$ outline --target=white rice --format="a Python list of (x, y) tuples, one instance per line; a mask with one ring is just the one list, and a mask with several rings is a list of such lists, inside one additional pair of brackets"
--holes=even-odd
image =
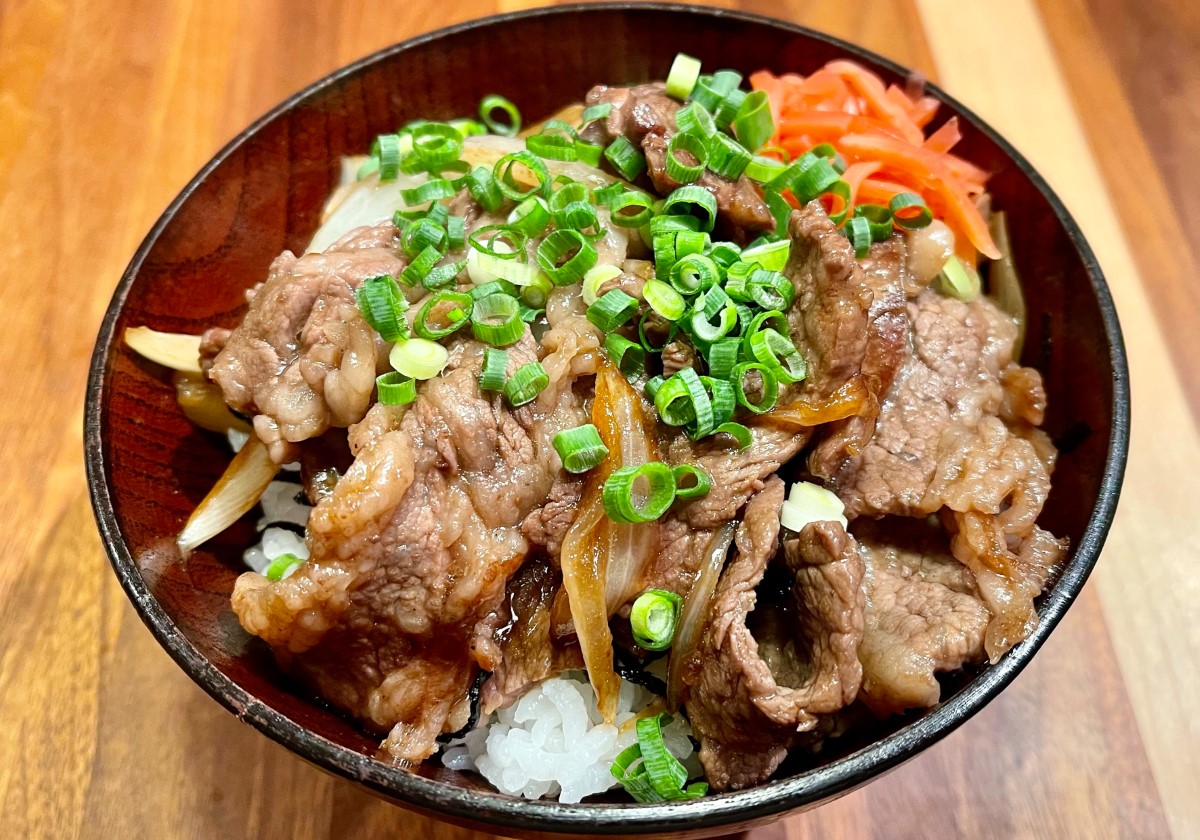
[[(502, 793), (531, 799), (554, 798), (561, 802), (579, 802), (582, 798), (620, 786), (609, 770), (620, 752), (636, 741), (635, 713), (648, 705), (655, 697), (644, 688), (622, 680), (616, 725), (604, 724), (596, 708), (595, 696), (583, 672), (569, 672), (536, 685), (509, 706), (492, 714), (464, 738), (449, 745), (442, 754), (443, 764), (450, 769), (477, 771)], [(690, 778), (701, 775), (686, 721), (677, 717), (663, 729), (664, 745), (687, 766)]]
[[(583, 671), (572, 671), (534, 686), (511, 705), (488, 716), (475, 729), (443, 750), (442, 763), (450, 769), (478, 772), (502, 793), (529, 799), (550, 798), (569, 804), (620, 786), (609, 770), (618, 754), (636, 741), (635, 715), (655, 699), (651, 691), (622, 679), (615, 725), (605, 724), (597, 711), (595, 695)], [(273, 481), (260, 500), (264, 515), (256, 522), (261, 541), (244, 551), (243, 560), (248, 567), (261, 575), (275, 558), (288, 553), (307, 561), (310, 553), (302, 535), (274, 523), (306, 526), (311, 507), (295, 500), (301, 487), (290, 481)], [(684, 718), (676, 717), (663, 730), (664, 745), (688, 768), (689, 778), (698, 778), (702, 772), (690, 738), (690, 728)], [(236, 452), (246, 442), (247, 435), (230, 431), (230, 445)], [(299, 466), (288, 464), (283, 469), (295, 470)]]

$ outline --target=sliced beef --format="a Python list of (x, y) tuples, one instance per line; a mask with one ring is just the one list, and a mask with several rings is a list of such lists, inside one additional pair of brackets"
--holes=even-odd
[(950, 554), (946, 532), (922, 519), (886, 518), (880, 521), (857, 519), (854, 529), (866, 567), (866, 603), (864, 635), (858, 656), (864, 670), (860, 698), (881, 716), (912, 708), (933, 706), (940, 700), (940, 687), (935, 675), (984, 660), (984, 635), (992, 615), (980, 598), (973, 574)]
[(580, 476), (558, 479), (552, 487), (544, 504), (528, 515), (522, 524), (522, 532), (531, 543), (544, 547), (551, 557), (556, 558), (560, 555), (563, 540), (575, 517), (583, 491), (583, 480)]
[(582, 655), (577, 645), (562, 645), (552, 640), (551, 613), (555, 596), (561, 588), (561, 575), (545, 557), (527, 561), (508, 582), (506, 599), (497, 613), (504, 621), (496, 633), (501, 655), (498, 665), (483, 686), (481, 695), (482, 709), (485, 714), (507, 705), (521, 695), (531, 684), (569, 669), (583, 667)]
[[(1033, 526), (1049, 492), (1052, 457), (1026, 424), (1011, 429), (998, 417), (1005, 405), (1037, 420), (1036, 406), (1044, 401), (1037, 372), (1022, 370), (1011, 361), (1017, 325), (986, 299), (966, 303), (925, 291), (909, 304), (913, 349), (899, 371), (883, 404), (873, 440), (857, 458), (848, 459), (836, 475), (836, 485), (850, 516), (926, 516), (946, 508), (952, 526), (957, 530), (952, 545), (954, 556), (974, 572), (982, 595), (994, 614), (986, 639), (986, 650), (993, 661), (1037, 625), (1032, 603), (1048, 571), (1061, 557), (1066, 544), (1041, 538)], [(1023, 543), (1032, 538), (1037, 548), (1023, 549)]]
[(618, 136), (624, 136), (637, 147), (646, 135), (654, 131), (675, 131), (675, 115), (682, 104), (666, 95), (664, 83), (656, 82), (629, 87), (600, 85), (591, 89), (584, 100), (587, 106), (610, 104), (612, 108), (605, 119), (592, 124), (586, 129), (592, 133), (584, 135), (590, 139), (608, 144)]
[(700, 757), (710, 784), (718, 791), (743, 788), (764, 781), (778, 767), (799, 733), (814, 729), (821, 715), (831, 714), (851, 702), (858, 691), (861, 673), (856, 654), (863, 627), (862, 562), (854, 542), (837, 523), (813, 523), (785, 543), (786, 568), (792, 580), (791, 603), (782, 608), (756, 607), (756, 590), (779, 547), (779, 516), (784, 488), (779, 478), (772, 478), (749, 505), (736, 537), (738, 554), (721, 576), (699, 647), (685, 666), (686, 706), (693, 730), (701, 742)]
[[(751, 180), (744, 175), (732, 180), (717, 175), (706, 169), (693, 184), (708, 190), (716, 199), (718, 210), (718, 223), (716, 235), (727, 237), (739, 243), (749, 242), (761, 233), (775, 230), (775, 221), (759, 190)], [(656, 190), (665, 196), (682, 185), (667, 173), (668, 141), (672, 132), (657, 130), (646, 135), (642, 141), (642, 149), (645, 154), (649, 176)]]
[[(314, 508), (309, 524), (310, 559), (291, 577), (275, 583), (253, 573), (240, 577), (232, 604), (245, 629), (271, 643), (284, 663), (331, 701), (375, 728), (391, 730), (384, 747), (396, 760), (419, 761), (434, 752), (436, 735), (461, 728), (469, 713), (467, 693), (478, 669), (495, 670), (501, 661), (495, 617), (509, 579), (530, 551), (519, 524), (543, 501), (560, 472), (550, 442), (556, 432), (586, 422), (581, 401), (573, 396), (570, 381), (559, 381), (562, 393), (542, 394), (547, 399), (513, 411), (497, 396), (482, 396), (477, 383), (483, 347), (465, 340), (451, 352), (452, 369), (422, 384), (417, 400), (408, 407), (375, 406), (364, 431), (351, 430), (357, 458), (329, 496)], [(510, 372), (537, 357), (529, 335), (509, 349)]]
[(661, 359), (663, 369), (661, 374), (665, 377), (669, 377), (686, 368), (694, 368), (697, 358), (695, 348), (688, 342), (678, 340), (667, 343), (663, 348)]
[(363, 419), (369, 405), (382, 346), (377, 335), (360, 316), (354, 297), (355, 289), (366, 278), (386, 274), (398, 276), (405, 264), (403, 256), (386, 242), (395, 229), (389, 224), (352, 231), (328, 252), (297, 257), (286, 251), (272, 263), (267, 280), (248, 292), (249, 309), (240, 325), (232, 331), (210, 366), (209, 377), (221, 387), (228, 405), (239, 412), (254, 415), (254, 428), (278, 463), (295, 454), (288, 445), (318, 436), (331, 426), (346, 427)]
[[(666, 161), (667, 143), (676, 130), (675, 115), (682, 104), (667, 96), (662, 82), (630, 87), (598, 86), (589, 91), (586, 100), (587, 105), (611, 104), (612, 108), (605, 119), (591, 124), (585, 131), (585, 139), (606, 144), (622, 135), (645, 153), (649, 176), (656, 190), (664, 196), (682, 185), (667, 174)], [(775, 222), (757, 187), (745, 175), (731, 181), (707, 170), (695, 183), (710, 191), (717, 200), (720, 233), (741, 243), (751, 240), (759, 233), (774, 230)]]

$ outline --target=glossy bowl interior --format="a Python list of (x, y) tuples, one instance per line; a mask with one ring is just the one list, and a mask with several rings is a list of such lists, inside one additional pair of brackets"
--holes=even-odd
[(944, 103), (937, 121), (958, 114), (965, 130), (959, 152), (991, 172), (995, 205), (1009, 211), (1012, 241), (1031, 310), (1024, 359), (1044, 374), (1051, 406), (1046, 426), (1062, 453), (1042, 523), (1073, 545), (1069, 563), (1040, 601), (1041, 627), (997, 666), (947, 677), (938, 708), (887, 721), (839, 740), (819, 760), (792, 758), (772, 782), (755, 789), (665, 806), (606, 801), (576, 805), (515, 800), (492, 792), (477, 778), (441, 769), (432, 761), (413, 774), (373, 759), (377, 740), (295, 686), (276, 668), (265, 646), (242, 632), (228, 604), (252, 531), (248, 518), (182, 563), (173, 538), (230, 458), (224, 440), (193, 429), (177, 408), (166, 372), (133, 356), (117, 339), (128, 325), (195, 334), (212, 325), (234, 326), (244, 309), (243, 295), (283, 248), (301, 252), (318, 224), (319, 209), (336, 180), (338, 156), (364, 152), (374, 136), (416, 117), (450, 118), (472, 113), (482, 95), (499, 91), (515, 101), (530, 120), (580, 98), (593, 83), (637, 82), (663, 76), (675, 52), (684, 47), (711, 67), (809, 72), (830, 59), (849, 56), (896, 81), (905, 71), (871, 53), (790, 24), (716, 10), (643, 5), (558, 8), (491, 19), (448, 29), (395, 46), (333, 74), (283, 103), (236, 138), (183, 190), (144, 240), (117, 288), (96, 344), (87, 399), (86, 436), (88, 473), (97, 520), (117, 575), (146, 624), (186, 672), (233, 713), (310, 761), (424, 813), (511, 833), (705, 834), (734, 829), (830, 799), (903, 762), (965, 721), (1010, 682), (1045, 639), (1078, 592), (1098, 555), (1116, 506), (1128, 437), (1128, 383), (1119, 327), (1101, 272), (1074, 222), (1028, 163), (975, 116), (934, 88)]

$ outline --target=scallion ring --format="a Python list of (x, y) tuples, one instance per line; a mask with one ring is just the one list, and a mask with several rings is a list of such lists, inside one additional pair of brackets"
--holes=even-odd
[(510, 227), (520, 231), (530, 237), (537, 237), (548, 227), (550, 220), (550, 212), (546, 200), (539, 196), (533, 196), (526, 199), (516, 206), (507, 218), (507, 222)]
[(830, 143), (822, 143), (809, 150), (809, 154), (827, 159), (833, 167), (839, 174), (844, 173), (847, 167), (844, 159)]
[[(527, 151), (519, 151), (505, 155), (497, 161), (492, 170), (496, 186), (505, 197), (518, 202), (537, 194), (547, 196), (550, 191), (552, 179), (544, 163), (536, 156)], [(527, 171), (528, 177), (524, 179), (524, 183), (533, 183), (527, 189), (523, 189), (519, 180), (520, 167)]]
[(415, 400), (417, 394), (415, 381), (395, 371), (390, 371), (379, 376), (376, 380), (377, 399), (380, 404), (397, 406), (409, 404)]
[(477, 229), (470, 234), (468, 241), (470, 247), (484, 254), (503, 260), (523, 260), (528, 236), (522, 231), (509, 225), (488, 225)]
[(466, 186), (473, 199), (487, 212), (494, 212), (503, 204), (504, 196), (499, 189), (493, 176), (492, 171), (483, 166), (476, 166), (465, 178)]
[[(490, 132), (503, 136), (514, 136), (519, 133), (522, 122), (520, 112), (512, 102), (501, 96), (493, 94), (484, 97), (479, 106), (479, 116)], [(501, 122), (495, 119), (495, 111), (502, 111), (507, 118), (507, 122)]]
[(451, 197), (457, 192), (457, 188), (447, 179), (439, 178), (433, 178), (413, 188), (400, 191), (401, 199), (406, 206), (411, 207), (433, 201)]
[(709, 375), (716, 379), (729, 379), (737, 362), (741, 346), (740, 339), (726, 337), (713, 342), (706, 353), (706, 358)]
[[(695, 135), (683, 133), (673, 135), (668, 142), (666, 157), (666, 168), (668, 177), (681, 184), (688, 184), (698, 179), (703, 173), (709, 157), (706, 143), (704, 139)], [(694, 159), (696, 163), (690, 163), (680, 155), (687, 155)]]
[(710, 492), (712, 485), (712, 478), (705, 470), (687, 463), (675, 466), (672, 471), (676, 482), (676, 495), (677, 499), (688, 501), (703, 497)]
[(418, 312), (413, 324), (413, 328), (417, 335), (424, 339), (438, 340), (452, 334), (462, 327), (470, 320), (474, 302), (468, 294), (451, 291), (438, 291), (426, 301)]
[(650, 222), (654, 215), (654, 202), (649, 196), (638, 191), (630, 190), (625, 190), (609, 202), (611, 222), (619, 227), (641, 227)]
[(886, 206), (875, 204), (859, 204), (854, 209), (854, 216), (867, 219), (873, 242), (879, 242), (884, 241), (892, 235), (894, 228), (892, 211)]
[(686, 302), (681, 294), (668, 284), (656, 279), (651, 279), (645, 282), (642, 292), (642, 296), (651, 309), (656, 312), (667, 321), (677, 321), (683, 316), (686, 310)]
[(395, 134), (386, 134), (377, 136), (372, 154), (378, 161), (379, 178), (381, 182), (392, 181), (396, 179), (398, 175), (401, 153), (400, 137)]
[(523, 286), (520, 291), (520, 298), (522, 303), (533, 309), (544, 309), (547, 303), (549, 294), (554, 285), (545, 275), (539, 273), (533, 282)]
[(478, 340), (493, 346), (503, 346), (511, 344), (516, 341), (524, 334), (525, 326), (520, 317), (518, 299), (508, 294), (492, 294), (475, 301), (471, 323), (473, 333)]
[(590, 106), (584, 109), (581, 115), (581, 127), (586, 125), (591, 122), (602, 119), (606, 119), (613, 108), (612, 102), (605, 102)]
[(622, 178), (627, 181), (633, 181), (645, 171), (647, 166), (644, 155), (623, 135), (618, 135), (605, 149), (603, 155)]
[(695, 86), (700, 74), (701, 64), (700, 60), (683, 53), (678, 53), (674, 59), (666, 79), (665, 91), (667, 95), (682, 101), (688, 98)]
[(750, 355), (759, 362), (766, 365), (773, 375), (781, 382), (790, 383), (802, 381), (806, 375), (806, 363), (793, 343), (773, 328), (763, 328), (753, 334), (749, 342)]
[(610, 333), (622, 326), (638, 311), (638, 301), (620, 289), (611, 289), (599, 298), (586, 309), (586, 318), (604, 333)]
[[(710, 316), (700, 307), (694, 308), (689, 323), (692, 334), (699, 340), (705, 342), (713, 342), (729, 334), (737, 323), (738, 313), (735, 305), (727, 296), (725, 301), (717, 312)], [(712, 320), (714, 316), (717, 317), (716, 323)]]
[(271, 560), (267, 567), (263, 572), (263, 576), (269, 580), (278, 582), (289, 576), (306, 561), (292, 553), (284, 553)]
[[(642, 313), (638, 323), (638, 336), (640, 344), (647, 352), (658, 353), (663, 351), (667, 345), (674, 340), (677, 330), (677, 323), (673, 321), (667, 321), (651, 309), (648, 309)], [(656, 344), (649, 339), (647, 326), (660, 327), (667, 333), (661, 344)]]
[(892, 197), (888, 205), (896, 224), (900, 227), (909, 230), (919, 229), (927, 226), (932, 222), (933, 216), (925, 201), (920, 195), (913, 193), (901, 193)]
[(752, 357), (749, 341), (753, 335), (765, 327), (773, 328), (785, 338), (789, 336), (789, 325), (786, 317), (782, 311), (772, 310), (754, 314), (751, 320), (742, 326), (740, 335), (743, 346), (742, 355), (746, 357)]
[(682, 598), (674, 592), (658, 589), (651, 589), (644, 592), (636, 598), (631, 608), (630, 621), (633, 640), (639, 646), (648, 651), (663, 651), (669, 649), (674, 638), (682, 607)]
[(607, 353), (613, 362), (628, 379), (641, 374), (645, 369), (645, 362), (646, 352), (641, 345), (617, 333), (610, 333), (605, 336), (604, 346)]
[(748, 289), (751, 300), (756, 304), (766, 310), (779, 310), (786, 311), (791, 305), (795, 297), (795, 289), (791, 281), (778, 271), (771, 271), (764, 269), (757, 269), (750, 274), (748, 281)]
[(603, 442), (595, 425), (587, 424), (572, 429), (568, 429), (558, 432), (552, 440), (552, 445), (562, 460), (564, 469), (569, 473), (576, 474), (587, 472), (600, 464), (610, 452)]
[(675, 483), (671, 468), (666, 464), (656, 460), (636, 466), (624, 467), (614, 471), (605, 482), (602, 493), (602, 502), (607, 514), (612, 521), (620, 523), (636, 523), (657, 520), (669, 509), (675, 498)]
[(434, 267), (421, 281), (422, 285), (428, 290), (437, 290), (453, 282), (467, 265), (467, 260), (461, 260), (454, 262)]
[(582, 297), (585, 304), (589, 306), (596, 302), (600, 295), (599, 289), (610, 281), (622, 276), (621, 269), (615, 266), (606, 264), (595, 266), (584, 275), (582, 287)]
[[(755, 414), (762, 414), (774, 408), (778, 398), (778, 381), (768, 366), (759, 362), (744, 362), (735, 366), (731, 377), (736, 399), (739, 405)], [(747, 378), (755, 374), (758, 378), (757, 388), (752, 384), (747, 386)], [(757, 400), (751, 399), (749, 394), (756, 391), (759, 395)]]
[(507, 351), (493, 347), (485, 347), (480, 377), (480, 390), (498, 392), (502, 390), (508, 378), (507, 374), (508, 358)]
[(594, 245), (580, 232), (570, 229), (562, 229), (550, 233), (539, 245), (536, 252), (537, 262), (549, 277), (553, 283), (560, 286), (573, 284), (582, 278), (596, 265), (598, 254)]
[(421, 338), (413, 338), (395, 343), (389, 355), (389, 360), (394, 370), (413, 379), (426, 380), (437, 376), (444, 368), (448, 360), (448, 351), (442, 345), (430, 340)]
[(538, 362), (530, 362), (517, 369), (504, 386), (503, 393), (511, 406), (518, 407), (534, 400), (549, 385), (549, 378), (543, 366)]
[(676, 124), (680, 132), (696, 134), (710, 141), (717, 136), (717, 128), (710, 112), (701, 103), (693, 101), (676, 112)]
[(709, 139), (709, 155), (708, 168), (720, 177), (729, 180), (736, 180), (743, 174), (750, 163), (752, 157), (749, 151), (734, 139), (723, 133), (717, 133)]
[(402, 272), (400, 278), (401, 282), (408, 286), (414, 286), (424, 281), (426, 277), (433, 269), (442, 256), (441, 252), (436, 246), (430, 245), (423, 249)]
[(748, 94), (742, 102), (732, 121), (733, 130), (739, 142), (752, 153), (766, 143), (774, 133), (774, 123), (767, 93), (761, 90), (757, 90)]
[(432, 170), (457, 160), (463, 149), (463, 138), (458, 130), (446, 123), (430, 122), (417, 127), (411, 134), (413, 153), (419, 157), (427, 169)]
[(389, 274), (365, 279), (356, 290), (356, 300), (363, 318), (381, 337), (385, 342), (396, 342), (408, 336), (408, 325), (402, 313), (407, 309), (407, 303), (394, 280)]
[(699, 222), (699, 230), (707, 232), (712, 230), (715, 223), (717, 208), (717, 201), (713, 193), (701, 186), (689, 185), (675, 189), (666, 199), (661, 211), (663, 215), (695, 216)]
[(864, 258), (869, 254), (872, 241), (872, 235), (869, 221), (865, 218), (860, 216), (856, 216), (847, 220), (843, 229), (852, 246), (856, 258), (860, 259)]
[(734, 422), (726, 422), (717, 426), (712, 432), (713, 435), (725, 434), (733, 438), (738, 445), (739, 451), (747, 449), (752, 444), (753, 440), (752, 434), (749, 428), (740, 423)]

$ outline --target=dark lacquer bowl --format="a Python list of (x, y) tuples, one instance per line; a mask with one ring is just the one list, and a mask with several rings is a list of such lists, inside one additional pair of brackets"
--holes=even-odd
[(1071, 560), (1039, 601), (1040, 627), (996, 666), (947, 677), (938, 708), (884, 722), (836, 741), (818, 760), (793, 757), (773, 781), (754, 789), (661, 806), (612, 800), (574, 805), (519, 800), (496, 794), (479, 779), (428, 763), (414, 774), (374, 759), (377, 740), (293, 685), (277, 670), (266, 647), (242, 631), (228, 604), (243, 548), (253, 540), (249, 521), (212, 541), (183, 565), (173, 538), (231, 457), (223, 440), (195, 430), (178, 410), (165, 372), (136, 358), (118, 339), (128, 325), (195, 334), (212, 325), (234, 326), (244, 309), (243, 295), (283, 248), (301, 252), (317, 226), (319, 211), (337, 176), (339, 157), (367, 150), (373, 137), (416, 117), (449, 118), (471, 114), (482, 96), (496, 91), (514, 99), (530, 120), (546, 116), (599, 82), (622, 83), (661, 77), (680, 48), (701, 58), (707, 67), (810, 72), (833, 58), (850, 57), (899, 82), (905, 69), (850, 45), (787, 23), (716, 10), (639, 4), (558, 8), (491, 18), (407, 41), (338, 71), (284, 102), (232, 141), (179, 194), (138, 249), (114, 294), (96, 343), (87, 395), (86, 436), (88, 475), (97, 521), (116, 573), (140, 615), (163, 646), (192, 678), (234, 714), (313, 763), (407, 807), (441, 818), (513, 834), (570, 833), (707, 835), (740, 828), (827, 801), (893, 768), (951, 732), (1001, 691), (1029, 661), (1075, 598), (1098, 557), (1117, 503), (1128, 441), (1128, 377), (1117, 317), (1100, 269), (1074, 221), (1030, 164), (981, 120), (933, 87), (943, 104), (938, 120), (958, 115), (964, 126), (960, 153), (990, 171), (996, 206), (1008, 210), (1014, 252), (1031, 310), (1023, 361), (1043, 372), (1049, 396), (1048, 430), (1062, 450), (1042, 524), (1071, 541)]

